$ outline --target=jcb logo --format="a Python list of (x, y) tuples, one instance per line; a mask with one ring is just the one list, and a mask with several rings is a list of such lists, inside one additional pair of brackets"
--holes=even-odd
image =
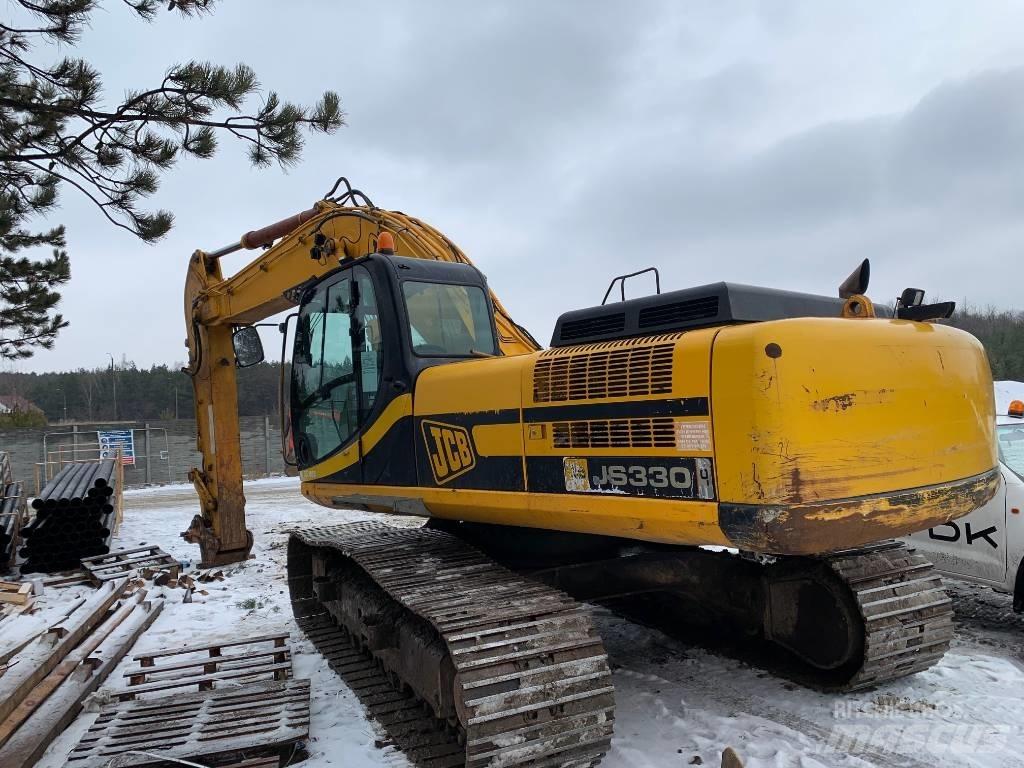
[(432, 421), (422, 421), (422, 431), (435, 482), (439, 485), (443, 484), (473, 469), (476, 463), (476, 458), (469, 433), (465, 428)]

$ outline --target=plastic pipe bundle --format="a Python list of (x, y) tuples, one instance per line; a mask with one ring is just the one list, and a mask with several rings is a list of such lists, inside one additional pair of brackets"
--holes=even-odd
[(81, 558), (108, 554), (114, 518), (115, 484), (115, 460), (107, 459), (102, 461), (67, 465), (49, 482), (32, 502), (37, 517), (20, 532), (26, 543), (20, 552), (25, 561), (21, 567), (21, 573), (62, 571), (79, 567)]

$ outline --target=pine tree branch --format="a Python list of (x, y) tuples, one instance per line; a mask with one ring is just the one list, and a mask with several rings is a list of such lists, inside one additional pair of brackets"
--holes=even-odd
[[(303, 148), (305, 131), (331, 133), (345, 123), (337, 95), (327, 91), (311, 109), (283, 101), (271, 91), (261, 104), (247, 110), (246, 101), (262, 92), (256, 74), (246, 66), (224, 67), (194, 61), (169, 68), (158, 87), (130, 93), (112, 108), (103, 102), (101, 75), (83, 58), (68, 57), (44, 67), (32, 55), (39, 42), (74, 45), (102, 0), (14, 0), (11, 4), (39, 22), (0, 21), (0, 334), (0, 358), (27, 358), (35, 348), (50, 348), (66, 322), (57, 311), (61, 286), (71, 278), (63, 226), (36, 233), (25, 222), (56, 207), (61, 188), (69, 187), (83, 194), (110, 223), (151, 243), (164, 235), (174, 222), (170, 212), (140, 210), (141, 202), (156, 191), (162, 172), (171, 168), (183, 152), (204, 160), (214, 155), (220, 135), (242, 140), (254, 166), (294, 163)], [(186, 17), (209, 12), (214, 0), (120, 0), (140, 19), (152, 21), (164, 6)], [(53, 257), (33, 260), (14, 254), (47, 245), (53, 247)]]
[(36, 168), (41, 172), (57, 178), (71, 185), (76, 188), (95, 204), (109, 221), (116, 226), (134, 234), (137, 234), (134, 229), (120, 222), (116, 219), (106, 210), (106, 206), (96, 198), (82, 185), (70, 178), (47, 168), (42, 167), (31, 160), (26, 163)]

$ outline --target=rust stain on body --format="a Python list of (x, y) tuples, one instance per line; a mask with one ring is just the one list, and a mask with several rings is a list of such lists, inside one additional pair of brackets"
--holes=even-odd
[(876, 390), (857, 390), (812, 401), (811, 406), (814, 410), (822, 412), (833, 412), (838, 413), (846, 410), (856, 405), (879, 404), (886, 403), (894, 390), (883, 388)]
[(852, 392), (812, 401), (812, 408), (824, 412), (832, 411), (839, 412), (844, 411), (851, 407), (855, 404), (856, 394)]

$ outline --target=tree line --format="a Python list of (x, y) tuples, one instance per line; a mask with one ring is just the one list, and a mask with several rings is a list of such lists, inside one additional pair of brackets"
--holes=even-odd
[[(20, 395), (42, 409), (49, 423), (68, 422), (148, 421), (195, 418), (191, 379), (178, 368), (161, 365), (146, 369), (125, 362), (112, 371), (111, 367), (52, 373), (0, 373), (0, 395)], [(238, 371), (239, 415), (244, 416), (277, 415), (280, 363), (264, 363)], [(0, 418), (0, 423), (9, 426), (37, 426), (23, 414), (16, 417)]]
[(983, 343), (987, 351), (994, 380), (1024, 381), (1024, 312), (1017, 311), (999, 310), (992, 308), (980, 309), (968, 308), (958, 309), (952, 318), (946, 322), (972, 334)]

